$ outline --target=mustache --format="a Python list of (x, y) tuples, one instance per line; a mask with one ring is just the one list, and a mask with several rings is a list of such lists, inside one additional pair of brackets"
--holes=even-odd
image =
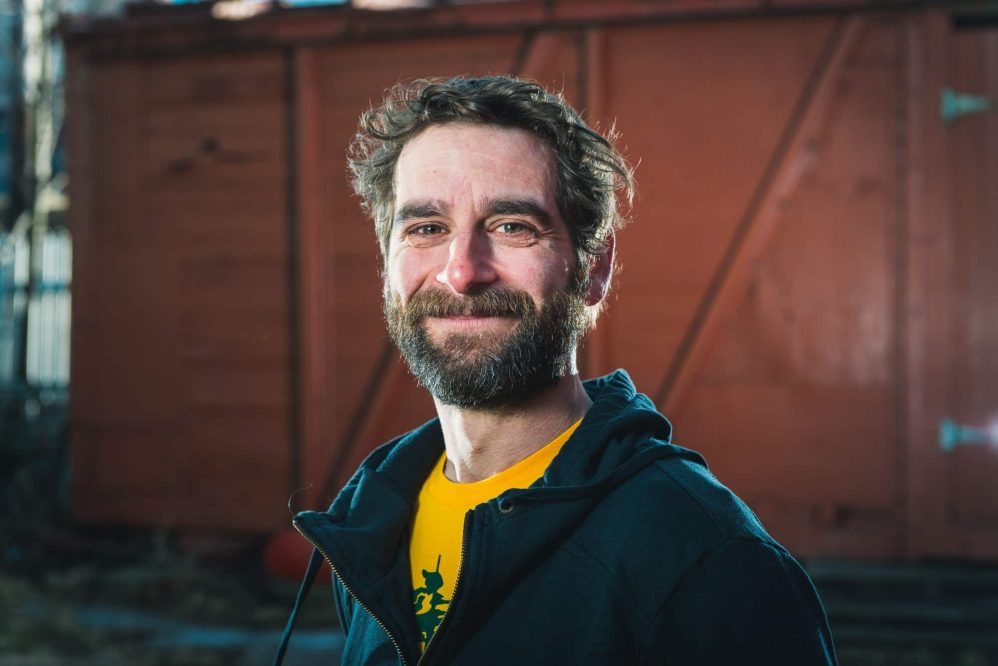
[(415, 293), (404, 307), (405, 317), (411, 323), (418, 323), (428, 317), (450, 317), (463, 316), (528, 318), (536, 314), (535, 303), (530, 295), (520, 290), (498, 288), (467, 296), (455, 296), (440, 289)]

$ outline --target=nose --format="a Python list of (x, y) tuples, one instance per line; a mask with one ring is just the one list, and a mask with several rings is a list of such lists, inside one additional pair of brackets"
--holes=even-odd
[(457, 235), (449, 242), (447, 262), (435, 279), (446, 285), (454, 292), (458, 294), (474, 293), (482, 290), (498, 278), (493, 261), (492, 250), (487, 238), (475, 229)]

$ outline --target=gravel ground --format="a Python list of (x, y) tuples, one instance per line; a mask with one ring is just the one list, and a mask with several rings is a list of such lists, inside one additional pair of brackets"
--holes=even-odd
[[(0, 561), (0, 666), (119, 666), (262, 666), (270, 663), (297, 587), (294, 583), (271, 580), (259, 565), (258, 548), (251, 546), (218, 557), (196, 557), (178, 551), (173, 541), (164, 545), (162, 536), (138, 536), (138, 543), (125, 532), (127, 547), (117, 549), (100, 540), (81, 544), (78, 534), (68, 540), (75, 546), (62, 553), (53, 543), (67, 535), (47, 536), (44, 544), (28, 543), (22, 533), (15, 548), (10, 542), (0, 545), (6, 557)], [(331, 597), (317, 585), (302, 616), (286, 660), (287, 666), (338, 663), (341, 641)]]

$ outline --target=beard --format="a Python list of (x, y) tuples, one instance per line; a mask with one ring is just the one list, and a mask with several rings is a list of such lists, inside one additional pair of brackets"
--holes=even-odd
[[(389, 335), (400, 351), (417, 381), (442, 403), (468, 409), (483, 410), (509, 409), (530, 401), (574, 370), (574, 350), (589, 326), (590, 322), (581, 288), (576, 283), (566, 291), (555, 294), (538, 309), (530, 295), (521, 290), (493, 289), (469, 296), (457, 297), (441, 289), (416, 293), (404, 307), (396, 295), (385, 292), (383, 306)], [(450, 333), (438, 343), (431, 340), (425, 324), (427, 318), (449, 316), (503, 317), (518, 320), (513, 330), (505, 332)]]

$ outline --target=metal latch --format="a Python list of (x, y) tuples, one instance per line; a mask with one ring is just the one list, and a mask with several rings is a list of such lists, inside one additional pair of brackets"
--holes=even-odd
[(939, 446), (946, 453), (952, 452), (957, 446), (972, 444), (987, 444), (998, 445), (998, 426), (993, 426), (989, 428), (984, 428), (961, 425), (948, 418), (943, 418), (939, 425)]
[(987, 97), (956, 92), (950, 88), (943, 88), (940, 94), (940, 116), (945, 123), (949, 124), (962, 116), (986, 112), (994, 109), (995, 103)]

